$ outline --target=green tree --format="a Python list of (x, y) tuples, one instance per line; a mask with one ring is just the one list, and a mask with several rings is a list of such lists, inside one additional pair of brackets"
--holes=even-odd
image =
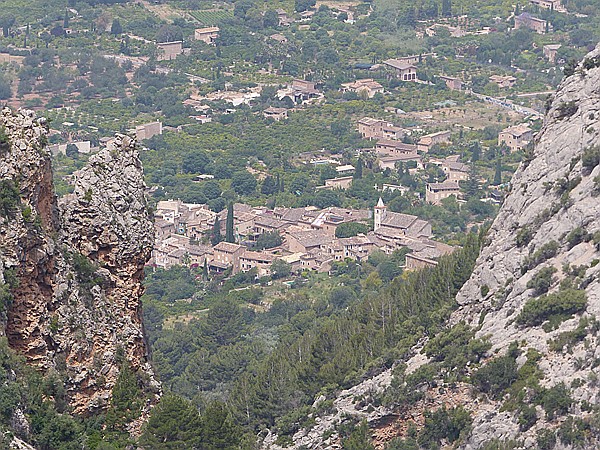
[(360, 425), (356, 426), (347, 438), (342, 440), (342, 448), (345, 450), (374, 450), (374, 446), (372, 445), (369, 432), (369, 428), (365, 420)]
[(123, 362), (121, 366), (120, 372), (112, 392), (110, 406), (106, 416), (106, 421), (107, 429), (111, 431), (125, 431), (128, 424), (135, 419), (139, 417), (143, 401), (142, 392), (138, 384), (137, 376), (132, 370), (127, 362)]
[(211, 343), (220, 346), (228, 345), (235, 341), (244, 331), (244, 322), (242, 312), (238, 304), (234, 302), (231, 298), (225, 298), (211, 308), (206, 317), (204, 333)]
[(212, 245), (214, 246), (221, 242), (222, 240), (220, 228), (220, 221), (218, 217), (216, 217), (215, 220), (212, 230), (210, 240)]
[(452, 15), (452, 5), (451, 0), (442, 0), (441, 12), (443, 17), (451, 17)]
[(119, 22), (119, 19), (114, 19), (112, 24), (110, 27), (110, 34), (115, 34), (113, 35), (117, 36), (122, 33), (123, 33), (123, 27), (121, 26), (121, 22)]
[(367, 234), (372, 228), (367, 224), (359, 222), (346, 222), (337, 226), (335, 232), (335, 236), (338, 238), (346, 238), (355, 236), (359, 234)]
[(502, 165), (501, 158), (498, 158), (495, 165), (495, 171), (494, 178), (492, 184), (497, 186), (501, 184), (502, 184)]
[(282, 244), (283, 240), (281, 236), (277, 230), (272, 232), (268, 232), (261, 234), (258, 238), (256, 242), (256, 248), (261, 250), (263, 249), (267, 249), (276, 247)]
[(274, 28), (278, 26), (279, 24), (279, 20), (277, 12), (271, 9), (268, 9), (264, 14), (263, 20), (263, 24), (265, 28)]
[(65, 152), (66, 157), (73, 158), (73, 159), (78, 158), (79, 151), (77, 146), (71, 143), (68, 143)]
[(230, 202), (228, 206), (227, 216), (226, 221), (226, 232), (225, 241), (231, 243), (235, 243), (234, 226), (234, 207), (233, 202)]
[(3, 31), (3, 35), (5, 38), (9, 37), (10, 29), (14, 24), (15, 24), (16, 20), (15, 16), (11, 14), (5, 14), (1, 16), (0, 17), (0, 28), (1, 26)]
[(468, 178), (465, 184), (465, 192), (468, 199), (477, 198), (479, 194), (479, 185), (478, 174), (475, 165), (471, 164), (468, 175)]
[(246, 170), (242, 170), (233, 173), (231, 185), (235, 192), (239, 195), (248, 195), (252, 194), (255, 190), (257, 186), (257, 182), (254, 176)]
[(279, 182), (275, 178), (271, 176), (267, 176), (263, 182), (261, 188), (261, 193), (267, 195), (272, 195), (278, 192), (279, 188)]
[(362, 179), (363, 175), (363, 162), (362, 158), (358, 158), (355, 168), (354, 179), (357, 180)]
[(201, 447), (204, 450), (237, 450), (240, 439), (240, 430), (234, 424), (230, 414), (224, 404), (220, 402), (213, 402), (207, 408), (203, 415), (203, 439)]
[(281, 259), (275, 259), (270, 267), (271, 275), (273, 279), (277, 279), (284, 278), (290, 275), (291, 271), (291, 265)]
[(151, 415), (140, 438), (140, 444), (146, 448), (150, 448), (158, 450), (177, 449), (202, 448), (202, 420), (195, 407), (186, 400), (174, 394), (166, 394), (152, 411)]
[(480, 160), (481, 156), (481, 147), (479, 142), (477, 141), (473, 141), (470, 145), (469, 147), (471, 151), (471, 161), (474, 162)]

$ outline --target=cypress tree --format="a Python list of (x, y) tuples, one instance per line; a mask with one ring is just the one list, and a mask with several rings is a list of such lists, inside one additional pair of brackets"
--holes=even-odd
[(231, 201), (228, 206), (227, 216), (226, 223), (226, 232), (225, 241), (231, 243), (235, 243), (234, 228), (234, 213), (233, 204)]
[(203, 280), (208, 280), (209, 276), (207, 260), (205, 257), (202, 273)]
[(502, 184), (502, 167), (501, 158), (498, 158), (496, 163), (494, 179), (492, 184), (497, 186), (498, 185)]
[(477, 174), (476, 169), (474, 164), (471, 164), (467, 181), (466, 186), (466, 190), (467, 198), (477, 198), (478, 196), (479, 186)]
[(472, 154), (471, 161), (474, 162), (480, 160), (481, 156), (481, 150), (479, 142), (475, 141), (471, 144), (471, 148)]
[(354, 179), (359, 180), (357, 179), (362, 179), (363, 175), (363, 163), (362, 158), (358, 158), (355, 169), (354, 178)]
[(220, 221), (218, 215), (215, 219), (215, 221), (211, 235), (211, 243), (213, 246), (218, 244), (218, 243), (222, 241), (221, 233), (220, 232)]

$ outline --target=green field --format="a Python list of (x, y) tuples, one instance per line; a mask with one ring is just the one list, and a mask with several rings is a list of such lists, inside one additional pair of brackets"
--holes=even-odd
[(227, 10), (201, 10), (199, 11), (190, 11), (190, 15), (191, 15), (197, 20), (206, 26), (213, 26), (217, 25), (222, 21), (229, 18), (233, 17), (233, 11)]

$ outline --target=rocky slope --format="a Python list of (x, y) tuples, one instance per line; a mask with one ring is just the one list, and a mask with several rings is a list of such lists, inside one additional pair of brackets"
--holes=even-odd
[(84, 415), (107, 408), (122, 364), (128, 364), (151, 391), (159, 392), (147, 359), (139, 301), (142, 291), (143, 268), (150, 255), (153, 241), (153, 229), (144, 195), (143, 173), (134, 141), (128, 137), (118, 135), (115, 145), (91, 157), (87, 166), (75, 174), (75, 191), (58, 202), (53, 192), (50, 156), (45, 148), (46, 124), (29, 111), (13, 112), (5, 108), (0, 115), (0, 129), (4, 130), (7, 142), (0, 147), (0, 285), (12, 279), (11, 299), (6, 306), (6, 334), (10, 346), (25, 356), (28, 361), (46, 373), (56, 371), (64, 377), (71, 407), (75, 413)]
[[(488, 233), (487, 241), (472, 275), (457, 296), (458, 308), (451, 317), (449, 328), (465, 322), (476, 332), (474, 337), (486, 341), (490, 348), (480, 360), (468, 367), (461, 378), (442, 372), (421, 389), (424, 395), (417, 402), (384, 409), (364, 400), (366, 391), (373, 398), (381, 397), (392, 379), (391, 370), (354, 388), (361, 396), (345, 390), (334, 402), (337, 410), (333, 416), (318, 417), (312, 430), (301, 430), (295, 435), (293, 448), (340, 448), (334, 425), (351, 417), (368, 420), (376, 448), (383, 448), (393, 437), (406, 438), (409, 426), (423, 430), (425, 411), (464, 406), (473, 421), (454, 442), (441, 438), (442, 447), (471, 449), (490, 448), (600, 448), (600, 429), (596, 411), (600, 406), (600, 392), (597, 387), (600, 370), (599, 322), (600, 313), (600, 52), (599, 47), (587, 56), (572, 75), (563, 81), (553, 99), (531, 154), (513, 177), (511, 192)], [(432, 362), (421, 344), (416, 348), (404, 371), (408, 375)], [(273, 435), (264, 441), (264, 448), (278, 449)], [(483, 387), (493, 379), (498, 386), (495, 390)], [(509, 369), (499, 366), (501, 360)]]

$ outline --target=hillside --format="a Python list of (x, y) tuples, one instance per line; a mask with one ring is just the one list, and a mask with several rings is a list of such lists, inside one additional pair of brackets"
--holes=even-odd
[[(447, 329), (416, 346), (411, 358), (378, 376), (342, 393), (333, 402), (333, 413), (316, 417), (314, 426), (295, 433), (293, 448), (339, 448), (341, 435), (344, 449), (351, 438), (372, 440), (376, 448), (400, 449), (429, 448), (452, 445), (467, 449), (540, 448), (597, 448), (600, 444), (600, 429), (598, 425), (598, 317), (600, 313), (599, 257), (600, 227), (600, 146), (598, 107), (600, 103), (600, 49), (595, 49), (561, 85), (549, 107), (542, 130), (537, 136), (534, 149), (513, 177), (511, 192), (486, 236), (485, 244), (472, 275), (457, 294), (458, 307), (452, 315)], [(369, 423), (369, 434), (360, 425), (344, 442), (342, 429), (364, 419)], [(263, 448), (281, 448), (270, 434)]]

